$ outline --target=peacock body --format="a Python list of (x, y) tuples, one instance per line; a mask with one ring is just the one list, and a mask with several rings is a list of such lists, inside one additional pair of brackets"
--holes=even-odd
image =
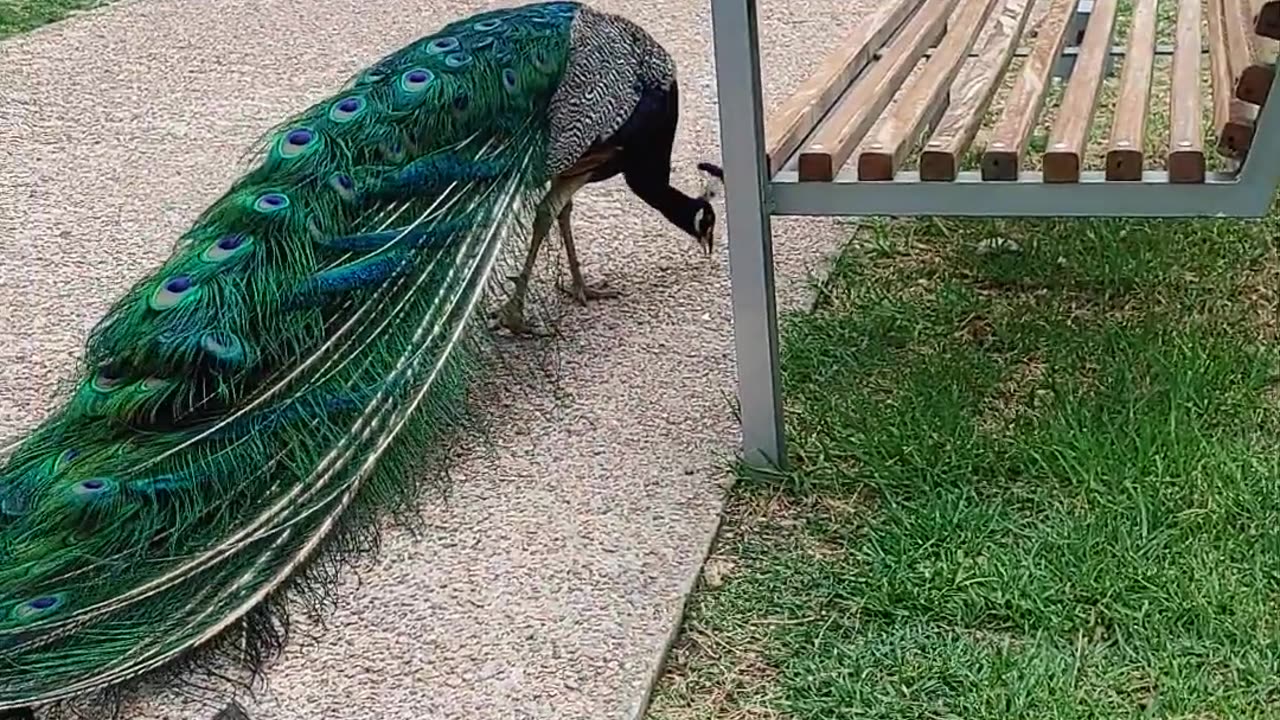
[[(705, 199), (685, 196), (667, 183), (675, 114), (675, 65), (659, 45), (634, 23), (572, 2), (547, 2), (482, 13), (455, 22), (381, 59), (331, 96), (282, 123), (265, 137), (259, 162), (195, 220), (163, 265), (132, 287), (91, 331), (75, 389), (46, 420), (12, 448), (0, 469), (0, 711), (58, 702), (110, 689), (189, 659), (194, 651), (230, 637), (242, 659), (255, 664), (285, 589), (298, 586), (319, 560), (372, 528), (371, 515), (404, 502), (433, 470), (422, 457), (462, 424), (466, 387), (481, 364), (482, 304), (497, 285), (494, 268), (533, 234), (530, 258), (555, 217), (569, 246), (568, 207), (577, 187), (621, 173), (637, 194), (708, 246), (715, 217)], [(526, 272), (505, 308), (508, 328), (518, 329)]]

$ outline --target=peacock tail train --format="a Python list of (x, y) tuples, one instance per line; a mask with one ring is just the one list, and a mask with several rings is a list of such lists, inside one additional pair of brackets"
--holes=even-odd
[(106, 690), (174, 664), (234, 628), (243, 633), (347, 526), (368, 523), (368, 513), (393, 504), (421, 482), (408, 466), (460, 421), (467, 379), (475, 366), (474, 327), (496, 263), (524, 239), (549, 176), (549, 104), (565, 72), (577, 2), (552, 2), (487, 12), (457, 21), (375, 63), (337, 93), (273, 128), (254, 167), (197, 218), (161, 267), (127, 291), (90, 334), (78, 383), (66, 402), (9, 453), (0, 469), (0, 710), (40, 705)]

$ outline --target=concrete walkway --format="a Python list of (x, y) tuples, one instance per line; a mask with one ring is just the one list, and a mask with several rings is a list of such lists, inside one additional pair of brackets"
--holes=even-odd
[[(733, 392), (727, 260), (722, 248), (710, 262), (616, 181), (584, 192), (576, 204), (577, 235), (589, 274), (610, 279), (627, 297), (585, 309), (571, 307), (561, 325), (566, 338), (557, 349), (559, 402), (550, 390), (521, 392), (499, 410), (490, 449), (459, 461), (452, 495), (426, 512), (427, 534), (419, 539), (391, 530), (382, 553), (345, 578), (337, 611), (319, 643), (294, 642), (268, 672), (266, 687), (245, 704), (253, 720), (503, 720), (509, 718), (620, 720), (638, 713), (717, 523), (725, 477), (720, 469), (737, 441), (727, 399)], [(357, 68), (453, 18), (486, 7), (478, 0), (124, 0), (117, 4), (0, 44), (0, 365), (0, 437), (21, 431), (39, 419), (74, 364), (86, 332), (125, 288), (166, 255), (175, 237), (243, 170), (238, 161), (254, 137), (286, 115), (329, 93)], [(597, 7), (629, 14), (656, 35), (678, 58), (683, 95), (677, 181), (692, 191), (697, 160), (719, 158), (709, 9), (705, 0), (601, 0)], [(774, 104), (810, 72), (830, 42), (856, 23), (857, 5), (846, 0), (771, 0), (761, 5), (768, 100)], [(776, 222), (783, 307), (803, 296), (804, 277), (843, 234), (826, 220)], [(164, 692), (144, 699), (134, 718), (193, 718)]]

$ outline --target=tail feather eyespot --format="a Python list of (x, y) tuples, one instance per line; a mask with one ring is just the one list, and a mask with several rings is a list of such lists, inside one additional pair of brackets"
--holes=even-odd
[(345, 123), (351, 121), (363, 112), (367, 104), (363, 97), (357, 96), (350, 96), (344, 98), (333, 104), (329, 112), (328, 118), (333, 121), (339, 123)]

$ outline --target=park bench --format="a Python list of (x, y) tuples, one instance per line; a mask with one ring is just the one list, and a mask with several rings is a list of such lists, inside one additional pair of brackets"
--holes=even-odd
[[(1130, 29), (1122, 43), (1115, 36), (1118, 0), (883, 0), (766, 119), (762, 105), (755, 0), (712, 0), (743, 451), (750, 465), (785, 464), (770, 216), (1165, 217), (1262, 217), (1270, 210), (1280, 175), (1280, 111), (1267, 102), (1277, 84), (1275, 65), (1280, 29), (1280, 0), (1158, 0), (1177, 17), (1171, 44), (1157, 45), (1157, 0), (1133, 0)], [(1168, 147), (1157, 154), (1147, 142), (1156, 56), (1168, 56)], [(1118, 101), (1102, 147), (1092, 148), (1100, 88), (1118, 69)], [(1041, 150), (1032, 149), (1053, 79), (1062, 79), (1062, 96)], [(1085, 168), (1091, 149), (1105, 159), (1099, 170)], [(1003, 102), (993, 102), (1003, 84)], [(1028, 17), (1039, 18), (1033, 33)]]

